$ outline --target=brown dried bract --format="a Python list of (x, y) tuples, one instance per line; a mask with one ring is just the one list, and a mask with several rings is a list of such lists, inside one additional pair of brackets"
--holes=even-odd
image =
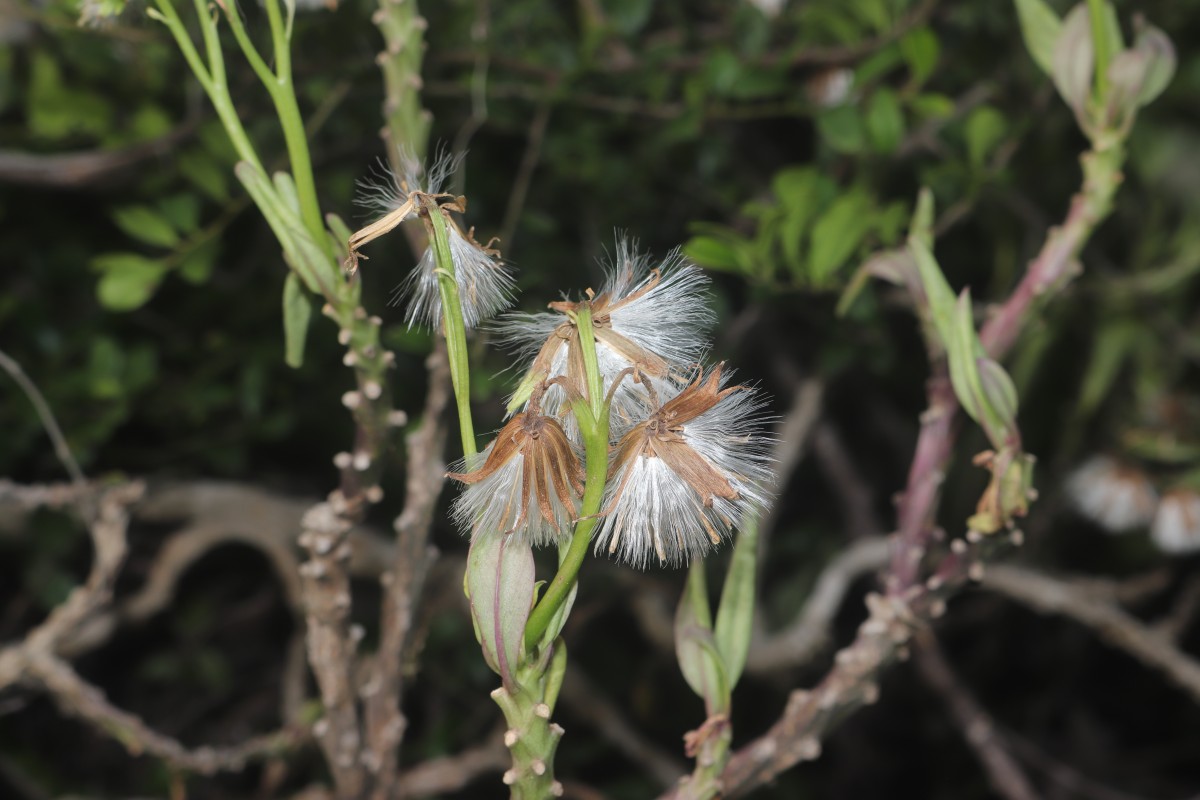
[[(700, 374), (676, 396), (662, 405), (647, 419), (630, 430), (619, 442), (612, 470), (616, 474), (640, 456), (662, 458), (667, 466), (697, 492), (706, 508), (712, 508), (715, 496), (734, 501), (740, 493), (708, 460), (689, 445), (683, 435), (685, 424), (712, 409), (725, 397), (743, 388), (739, 385), (720, 389), (722, 364), (713, 369), (707, 378)], [(632, 471), (626, 469), (623, 482), (614, 496), (619, 498)]]
[(549, 375), (555, 353), (565, 343), (568, 349), (566, 377), (571, 386), (586, 387), (587, 383), (585, 374), (582, 348), (574, 316), (585, 306), (590, 310), (595, 338), (618, 354), (640, 373), (657, 378), (667, 377), (670, 365), (662, 358), (613, 329), (612, 314), (651, 291), (661, 280), (660, 270), (654, 269), (643, 287), (614, 301), (607, 291), (596, 296), (589, 288), (588, 299), (577, 302), (565, 301), (551, 302), (548, 307), (569, 317), (554, 330), (535, 358), (530, 370), (533, 375)]
[(542, 384), (531, 398), (528, 410), (515, 415), (499, 433), (483, 466), (469, 473), (446, 473), (448, 477), (469, 485), (478, 483), (494, 475), (519, 454), (523, 457), (521, 473), (520, 511), (512, 530), (521, 528), (528, 518), (531, 494), (536, 501), (539, 513), (546, 522), (554, 524), (556, 520), (553, 503), (555, 497), (566, 509), (573, 509), (576, 500), (583, 495), (585, 472), (561, 425), (555, 419), (540, 414), (540, 398), (548, 384)]

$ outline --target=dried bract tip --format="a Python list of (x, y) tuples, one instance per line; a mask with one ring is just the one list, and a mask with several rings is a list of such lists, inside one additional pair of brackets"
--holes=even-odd
[(747, 515), (764, 508), (767, 501), (765, 486), (770, 482), (770, 437), (761, 433), (763, 400), (757, 392), (744, 386), (726, 386), (720, 365), (706, 374), (702, 372), (623, 436), (614, 453), (605, 500), (605, 516), (596, 536), (596, 550), (605, 550), (632, 565), (643, 568), (655, 556), (660, 564), (678, 566), (703, 555), (726, 539)]

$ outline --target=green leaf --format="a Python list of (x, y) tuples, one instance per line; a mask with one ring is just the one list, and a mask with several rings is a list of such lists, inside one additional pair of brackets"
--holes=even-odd
[(1033, 60), (1045, 74), (1050, 75), (1053, 71), (1054, 50), (1062, 28), (1062, 23), (1058, 16), (1044, 0), (1014, 0), (1018, 14), (1023, 38)]
[(1089, 417), (1109, 394), (1126, 361), (1133, 356), (1137, 345), (1143, 337), (1143, 326), (1137, 323), (1119, 321), (1102, 327), (1093, 339), (1090, 357), (1084, 372), (1077, 407), (1079, 415)]
[(819, 212), (836, 193), (837, 187), (830, 179), (814, 169), (806, 167), (790, 167), (776, 174), (772, 181), (772, 189), (785, 213), (778, 229), (778, 236), (786, 266), (793, 275), (802, 280), (804, 276), (803, 250), (809, 227)]
[(200, 199), (194, 194), (182, 193), (166, 197), (158, 202), (157, 209), (161, 214), (180, 234), (185, 235), (192, 233), (198, 228), (200, 221)]
[(90, 262), (93, 268), (103, 273), (97, 285), (97, 296), (102, 305), (113, 311), (128, 311), (140, 307), (152, 296), (167, 271), (167, 266), (160, 261), (134, 253), (110, 253), (98, 256)]
[(1051, 76), (1060, 95), (1078, 115), (1082, 115), (1092, 91), (1095, 56), (1088, 9), (1085, 4), (1081, 3), (1069, 12), (1062, 25), (1062, 30), (1054, 49)]
[(882, 88), (873, 93), (866, 112), (866, 125), (874, 149), (878, 152), (886, 154), (895, 151), (901, 140), (904, 132), (904, 120), (899, 101), (895, 92), (887, 88)]
[(863, 190), (853, 189), (836, 199), (814, 224), (812, 229), (807, 270), (810, 281), (817, 286), (826, 285), (837, 271), (858, 248), (873, 224), (872, 200)]
[(112, 217), (117, 226), (128, 235), (137, 240), (146, 244), (169, 249), (175, 247), (179, 241), (179, 235), (170, 222), (158, 211), (143, 205), (120, 207), (113, 212)]
[(954, 115), (956, 108), (954, 100), (943, 94), (928, 92), (917, 95), (911, 100), (910, 105), (911, 109), (916, 116), (924, 120), (939, 119), (945, 119)]
[(180, 171), (190, 182), (211, 199), (219, 203), (225, 203), (229, 198), (228, 176), (227, 167), (205, 151), (197, 149), (191, 149), (184, 152), (177, 158), (176, 163)]
[(714, 640), (703, 561), (698, 559), (691, 566), (687, 583), (677, 611), (674, 630), (677, 656), (685, 680), (695, 693), (704, 700), (709, 716), (729, 710), (730, 690), (722, 658)]
[(932, 74), (940, 55), (940, 42), (934, 33), (927, 27), (922, 27), (911, 31), (900, 40), (899, 45), (901, 53), (910, 71), (912, 85), (921, 86)]
[(866, 147), (866, 133), (862, 118), (857, 108), (849, 104), (825, 110), (817, 117), (817, 128), (822, 138), (834, 151), (849, 154), (861, 153)]
[(193, 247), (182, 260), (177, 270), (184, 280), (193, 285), (200, 285), (207, 281), (211, 274), (220, 251), (220, 238), (210, 238)]
[(312, 304), (295, 272), (289, 272), (284, 284), (283, 299), (283, 316), (285, 339), (285, 364), (296, 369), (302, 366), (307, 332), (312, 313)]
[(744, 522), (739, 533), (722, 592), (714, 629), (715, 643), (725, 667), (727, 680), (731, 690), (737, 683), (743, 670), (750, 645), (755, 605), (755, 587), (757, 563), (758, 522), (757, 518), (748, 518)]
[(485, 659), (490, 667), (499, 674), (509, 691), (515, 691), (514, 675), (524, 655), (524, 631), (531, 609), (534, 591), (534, 562), (531, 548), (522, 538), (493, 531), (483, 531), (476, 535), (470, 546), (465, 581), (473, 620), (479, 635)]
[(1004, 115), (991, 106), (982, 106), (972, 111), (965, 124), (965, 137), (970, 165), (977, 170), (982, 169), (988, 157), (1005, 134), (1007, 123)]
[(720, 271), (740, 271), (740, 264), (735, 248), (727, 240), (713, 236), (696, 236), (689, 240), (683, 247), (684, 256), (699, 266)]

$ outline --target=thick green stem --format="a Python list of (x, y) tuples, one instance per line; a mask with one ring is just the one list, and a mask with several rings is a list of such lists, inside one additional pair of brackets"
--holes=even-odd
[(584, 304), (577, 313), (576, 324), (580, 339), (589, 394), (588, 405), (576, 404), (575, 414), (585, 444), (586, 478), (580, 516), (566, 553), (555, 576), (531, 614), (526, 627), (525, 641), (528, 649), (536, 647), (553, 617), (569, 595), (587, 553), (603, 500), (608, 468), (609, 419), (604, 397), (603, 380), (599, 370), (590, 309)]
[[(560, 726), (550, 721), (553, 705), (551, 680), (556, 672), (549, 663), (539, 662), (526, 665), (519, 670), (516, 679), (516, 691), (511, 692), (501, 686), (490, 694), (504, 714), (508, 726), (504, 739), (513, 759), (513, 767), (504, 774), (503, 781), (510, 786), (512, 800), (545, 800), (563, 795), (563, 787), (554, 777), (553, 758), (559, 742), (564, 732)], [(562, 646), (560, 640), (555, 646), (556, 650)]]
[(446, 340), (452, 383), (455, 394), (464, 456), (469, 460), (477, 454), (477, 449), (470, 406), (469, 361), (461, 304), (449, 242), (448, 223), (436, 201), (426, 197), (422, 214), (429, 222), (430, 234), (430, 245), (433, 249), (442, 309), (443, 332)]

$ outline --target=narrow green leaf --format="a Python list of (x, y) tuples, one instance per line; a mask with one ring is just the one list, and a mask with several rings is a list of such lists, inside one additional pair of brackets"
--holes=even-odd
[(721, 656), (714, 641), (703, 562), (698, 560), (691, 565), (686, 587), (677, 612), (675, 623), (675, 638), (677, 657), (685, 680), (695, 693), (704, 700), (710, 715), (729, 710), (729, 686)]
[(1092, 91), (1095, 56), (1088, 9), (1082, 2), (1069, 12), (1063, 23), (1062, 30), (1054, 49), (1051, 76), (1060, 95), (1079, 116), (1083, 113)]
[(312, 313), (312, 304), (295, 272), (289, 272), (284, 284), (283, 299), (283, 316), (285, 339), (285, 363), (292, 368), (302, 367), (307, 332)]
[(142, 243), (169, 249), (175, 247), (179, 241), (179, 236), (175, 228), (159, 211), (143, 205), (119, 207), (112, 214), (113, 221), (123, 232)]
[[(248, 162), (240, 162), (235, 168), (235, 173), (269, 224), (283, 248), (285, 257), (292, 269), (296, 270), (308, 289), (314, 293), (321, 294), (323, 285), (333, 287), (341, 267), (322, 251), (309, 235), (300, 218), (297, 210), (288, 206), (278, 195), (275, 187), (262, 172)], [(280, 178), (278, 183), (287, 186), (291, 180)]]
[(976, 337), (969, 291), (965, 289), (959, 296), (954, 307), (951, 334), (946, 341), (947, 356), (952, 384), (959, 401), (969, 416), (987, 429), (989, 420), (986, 414), (987, 410), (983, 401), (983, 393), (976, 361)]
[(524, 653), (524, 629), (530, 613), (534, 589), (534, 562), (531, 547), (518, 537), (495, 532), (481, 532), (473, 539), (468, 556), (466, 582), (472, 616), (478, 631), (485, 659), (491, 668), (500, 675), (506, 687), (511, 691), (515, 689), (513, 678)]
[(1015, 5), (1018, 13), (1022, 34), (1027, 48), (1034, 61), (1045, 74), (1050, 75), (1053, 71), (1054, 50), (1062, 28), (1062, 23), (1057, 15), (1044, 0), (1015, 0)]
[(740, 530), (722, 591), (714, 628), (715, 643), (725, 665), (727, 680), (731, 689), (737, 684), (744, 667), (750, 644), (755, 604), (755, 585), (758, 544), (758, 519), (750, 518), (744, 521)]

